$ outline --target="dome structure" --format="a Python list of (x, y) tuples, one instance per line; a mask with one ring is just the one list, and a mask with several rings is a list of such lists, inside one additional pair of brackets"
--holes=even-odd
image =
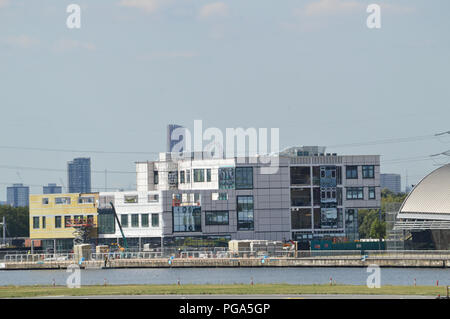
[(395, 224), (395, 229), (450, 229), (450, 163), (435, 170), (421, 180), (412, 190), (403, 203), (397, 215), (397, 220)]

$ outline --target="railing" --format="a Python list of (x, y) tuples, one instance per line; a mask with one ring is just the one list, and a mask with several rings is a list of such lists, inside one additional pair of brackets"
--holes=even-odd
[[(123, 259), (134, 260), (167, 259), (183, 259), (194, 258), (217, 259), (242, 258), (293, 258), (316, 259), (412, 259), (425, 259), (450, 260), (450, 250), (443, 251), (431, 250), (422, 251), (418, 250), (386, 251), (388, 250), (368, 250), (364, 251), (358, 250), (327, 250), (295, 251), (291, 250), (263, 251), (244, 251), (234, 252), (221, 249), (219, 250), (186, 250), (166, 249), (162, 252), (157, 250), (153, 251), (137, 251), (98, 253), (91, 253), (85, 261), (107, 261)], [(66, 261), (78, 261), (77, 256), (72, 253), (38, 253), (36, 254), (5, 254), (1, 260), (6, 263), (56, 263)]]

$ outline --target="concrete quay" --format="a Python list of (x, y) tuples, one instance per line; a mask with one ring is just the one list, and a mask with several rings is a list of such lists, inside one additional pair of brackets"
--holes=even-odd
[[(103, 260), (93, 260), (85, 261), (80, 264), (80, 268), (85, 269), (132, 268), (209, 268), (232, 267), (367, 267), (374, 264), (383, 267), (416, 268), (450, 268), (450, 259), (428, 258), (396, 258), (370, 257), (363, 259), (360, 257), (351, 257), (347, 256), (341, 258), (337, 257), (291, 258), (268, 258), (264, 259), (260, 258), (177, 258), (171, 259), (167, 258), (137, 259), (116, 259), (108, 261), (106, 267)], [(21, 270), (44, 269), (65, 269), (70, 265), (76, 263), (71, 260), (66, 260), (62, 261), (17, 262), (0, 262), (0, 270)]]

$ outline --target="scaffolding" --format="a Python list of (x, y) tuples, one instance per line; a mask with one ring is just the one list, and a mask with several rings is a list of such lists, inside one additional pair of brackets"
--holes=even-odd
[(68, 219), (65, 223), (66, 227), (70, 227), (74, 228), (74, 232), (73, 233), (74, 237), (73, 241), (74, 245), (79, 245), (88, 243), (89, 241), (92, 229), (96, 226), (93, 218), (75, 218), (73, 219)]

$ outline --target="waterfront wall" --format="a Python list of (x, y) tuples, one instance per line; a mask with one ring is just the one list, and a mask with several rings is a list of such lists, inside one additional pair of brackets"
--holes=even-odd
[[(381, 267), (427, 268), (450, 268), (450, 259), (435, 259), (413, 258), (395, 259), (397, 258), (367, 258), (364, 260), (360, 258), (322, 258), (269, 258), (265, 259), (255, 258), (217, 258), (213, 259), (203, 258), (186, 258), (164, 259), (117, 259), (108, 261), (106, 267), (103, 261), (92, 260), (80, 263), (80, 267), (85, 269), (116, 268), (199, 268), (240, 267), (367, 267), (370, 265), (375, 264)], [(67, 261), (29, 262), (14, 262), (0, 263), (0, 270), (20, 270), (43, 269), (65, 269), (75, 262)]]

